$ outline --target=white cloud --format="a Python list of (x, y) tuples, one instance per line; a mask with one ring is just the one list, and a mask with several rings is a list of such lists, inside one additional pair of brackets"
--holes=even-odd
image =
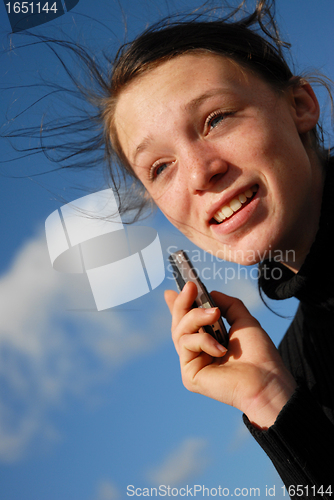
[(147, 474), (147, 478), (153, 485), (169, 485), (174, 486), (183, 483), (193, 476), (200, 474), (208, 466), (208, 455), (207, 451), (208, 445), (208, 441), (200, 438), (187, 438), (162, 461), (162, 463), (151, 469)]
[(151, 293), (152, 312), (139, 322), (138, 315), (142, 318), (142, 311), (132, 311), (113, 310), (100, 313), (88, 310), (95, 307), (88, 284), (83, 277), (58, 273), (51, 268), (44, 234), (40, 234), (22, 247), (8, 272), (0, 278), (0, 460), (9, 462), (19, 459), (35, 438), (57, 439), (58, 434), (47, 416), (51, 409), (62, 404), (67, 395), (87, 398), (95, 384), (109, 380), (112, 372), (139, 354), (154, 349), (167, 335), (156, 328), (155, 305), (158, 295)]

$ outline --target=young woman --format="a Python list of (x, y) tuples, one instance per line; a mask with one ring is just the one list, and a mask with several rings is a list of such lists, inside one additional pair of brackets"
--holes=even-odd
[[(189, 389), (241, 409), (247, 427), (272, 460), (292, 497), (331, 498), (333, 493), (334, 407), (334, 342), (333, 331), (334, 319), (333, 260), (329, 254), (334, 223), (332, 158), (324, 152), (318, 128), (319, 106), (310, 84), (303, 78), (293, 75), (283, 55), (282, 46), (266, 0), (261, 0), (252, 14), (235, 21), (232, 16), (212, 20), (200, 16), (179, 22), (166, 21), (149, 29), (132, 42), (121, 48), (114, 62), (110, 79), (104, 82), (92, 61), (83, 52), (77, 51), (105, 92), (98, 100), (99, 118), (103, 124), (107, 157), (119, 160), (125, 172), (140, 186), (140, 210), (147, 201), (153, 201), (173, 224), (198, 246), (216, 256), (243, 264), (260, 264), (260, 288), (271, 298), (284, 299), (295, 295), (300, 301), (299, 309), (278, 350), (256, 320), (238, 299), (214, 291), (213, 297), (219, 307), (211, 310), (190, 309), (197, 292), (192, 283), (188, 284), (180, 294), (170, 290), (164, 295), (172, 315), (172, 335), (180, 360), (183, 383)], [(200, 327), (216, 320), (222, 312), (231, 326), (228, 350), (208, 335), (200, 332)], [(269, 260), (269, 250), (280, 252), (281, 262)], [(100, 145), (95, 136), (92, 144)]]
[[(300, 306), (278, 352), (267, 334), (239, 300), (214, 291), (214, 299), (219, 307), (211, 310), (191, 309), (196, 293), (196, 287), (189, 283), (181, 293), (166, 291), (165, 298), (172, 315), (172, 335), (180, 360), (183, 383), (189, 390), (201, 393), (238, 408), (244, 413), (245, 424), (272, 460), (292, 496), (330, 498), (332, 493), (334, 432), (333, 393), (334, 371), (331, 357), (334, 353), (333, 326), (333, 266), (330, 261), (324, 274), (319, 265), (330, 248), (329, 234), (334, 227), (332, 195), (331, 157), (325, 158), (318, 136), (319, 105), (310, 84), (305, 80), (292, 74), (282, 55), (280, 43), (275, 34), (270, 38), (262, 23), (266, 4), (261, 2), (252, 16), (237, 22), (197, 20), (150, 29), (121, 51), (114, 67), (108, 99), (104, 112), (106, 134), (113, 149), (131, 174), (141, 182), (147, 193), (171, 222), (199, 247), (220, 257), (230, 259), (241, 264), (259, 263), (262, 271), (260, 285), (271, 297), (280, 298), (295, 296), (300, 299)], [(216, 320), (222, 312), (231, 326), (228, 351), (209, 335), (199, 332), (200, 327)], [(279, 262), (260, 261), (256, 256), (269, 254), (269, 248), (289, 257)], [(264, 271), (279, 265), (279, 281)], [(250, 28), (256, 24), (265, 30), (262, 37)], [(255, 260), (249, 262), (250, 249)]]

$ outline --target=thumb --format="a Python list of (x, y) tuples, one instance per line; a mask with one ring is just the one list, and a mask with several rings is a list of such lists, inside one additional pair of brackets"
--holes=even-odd
[(253, 317), (244, 304), (240, 299), (230, 296), (224, 294), (213, 290), (212, 295), (213, 299), (220, 309), (222, 314), (226, 319), (228, 323), (232, 326), (234, 324), (240, 327), (243, 325), (246, 326), (256, 326), (260, 327), (259, 322)]
[(166, 290), (164, 293), (164, 297), (171, 314), (172, 314), (174, 305), (174, 303), (178, 295), (178, 294), (176, 291), (172, 290)]

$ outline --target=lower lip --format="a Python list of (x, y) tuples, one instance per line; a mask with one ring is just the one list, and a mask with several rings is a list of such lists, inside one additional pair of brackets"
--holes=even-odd
[(260, 199), (258, 190), (255, 195), (253, 199), (245, 206), (229, 218), (223, 222), (219, 224), (211, 224), (210, 227), (214, 234), (220, 235), (232, 233), (248, 222), (251, 217), (256, 209), (259, 203)]

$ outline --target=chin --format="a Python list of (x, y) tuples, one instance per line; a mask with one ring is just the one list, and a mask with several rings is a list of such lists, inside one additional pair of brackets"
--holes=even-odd
[(262, 246), (249, 244), (250, 245), (244, 245), (241, 247), (234, 247), (231, 245), (225, 245), (215, 251), (209, 251), (218, 258), (223, 260), (245, 266), (250, 266), (255, 265), (269, 258), (269, 259), (282, 260), (281, 252), (277, 250), (274, 250), (270, 244)]

